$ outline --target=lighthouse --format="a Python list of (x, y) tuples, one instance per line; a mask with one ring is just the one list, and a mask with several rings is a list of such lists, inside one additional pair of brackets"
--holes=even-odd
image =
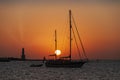
[(23, 47), (22, 50), (21, 60), (25, 60), (25, 52)]

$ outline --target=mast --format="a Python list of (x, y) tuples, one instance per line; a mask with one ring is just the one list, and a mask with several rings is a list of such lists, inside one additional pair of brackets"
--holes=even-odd
[[(55, 52), (57, 49), (57, 31), (55, 29)], [(48, 56), (54, 56), (56, 61), (57, 57), (57, 55), (55, 53)]]
[[(55, 29), (55, 52), (57, 49), (57, 33)], [(56, 53), (55, 55), (55, 59), (57, 59)]]
[(57, 33), (55, 29), (55, 50), (57, 50)]
[(71, 17), (71, 10), (69, 10), (69, 21), (70, 33), (70, 52), (69, 57), (71, 61), (71, 53), (72, 53), (71, 49), (72, 43), (71, 45), (72, 40), (72, 36), (71, 32), (72, 30)]

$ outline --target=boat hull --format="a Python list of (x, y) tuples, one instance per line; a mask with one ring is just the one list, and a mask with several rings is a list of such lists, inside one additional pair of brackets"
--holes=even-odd
[(42, 64), (34, 64), (30, 65), (30, 67), (40, 67), (44, 65)]
[(46, 67), (58, 67), (56, 68), (60, 67), (61, 69), (61, 67), (66, 68), (78, 68), (82, 67), (85, 62), (86, 64), (86, 61), (72, 61), (60, 60), (61, 61), (57, 60), (51, 60), (49, 61), (48, 61), (45, 63)]

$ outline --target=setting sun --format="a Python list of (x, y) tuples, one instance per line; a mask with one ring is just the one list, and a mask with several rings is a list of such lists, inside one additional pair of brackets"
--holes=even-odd
[(55, 53), (56, 55), (60, 55), (61, 54), (61, 50), (56, 50)]

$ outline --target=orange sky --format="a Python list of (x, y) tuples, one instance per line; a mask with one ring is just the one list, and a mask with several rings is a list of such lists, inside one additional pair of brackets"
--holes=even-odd
[[(16, 57), (20, 57), (21, 53), (21, 48), (24, 47), (25, 49), (27, 58), (35, 58), (40, 59), (38, 58), (43, 58), (43, 56), (47, 56), (47, 58), (49, 54), (54, 53), (54, 31), (56, 28), (58, 35), (58, 49), (62, 50), (62, 55), (67, 55), (67, 54), (69, 50), (68, 44), (69, 45), (68, 38), (69, 40), (69, 23), (68, 10), (71, 9), (77, 25), (78, 29), (81, 34), (81, 37), (83, 41), (87, 55), (89, 59), (94, 59), (98, 58), (103, 59), (120, 59), (120, 29), (120, 12), (119, 7), (120, 9), (120, 3), (114, 2), (81, 2), (77, 0), (73, 1), (64, 0), (57, 2), (59, 1), (52, 0), (51, 2), (48, 0), (40, 0), (39, 2), (29, 3), (31, 2), (15, 3), (0, 2), (0, 57), (12, 57), (10, 56)], [(77, 58), (78, 54), (74, 54), (76, 53), (76, 48), (73, 43), (73, 58)]]

